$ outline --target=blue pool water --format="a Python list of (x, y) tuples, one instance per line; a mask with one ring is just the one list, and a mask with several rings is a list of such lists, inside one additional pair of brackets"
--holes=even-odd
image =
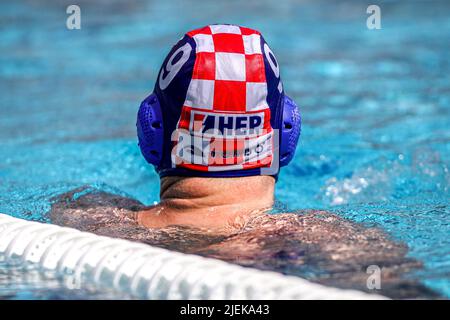
[[(424, 268), (406, 275), (417, 279), (445, 296), (450, 297), (450, 211), (449, 207), (450, 113), (450, 3), (446, 1), (377, 1), (382, 11), (382, 30), (367, 30), (366, 23), (368, 2), (360, 1), (333, 2), (303, 1), (230, 1), (219, 4), (212, 1), (78, 1), (82, 14), (82, 30), (66, 30), (66, 2), (38, 1), (1, 2), (0, 10), (0, 212), (31, 220), (44, 220), (52, 197), (87, 183), (105, 191), (125, 194), (148, 204), (158, 201), (158, 177), (140, 156), (135, 137), (135, 116), (139, 102), (151, 91), (160, 64), (170, 47), (185, 31), (214, 22), (235, 23), (259, 29), (277, 55), (286, 91), (302, 106), (304, 122), (300, 147), (292, 164), (281, 173), (277, 188), (276, 197), (292, 210), (306, 208), (328, 209), (352, 220), (381, 227), (395, 239), (405, 242), (410, 248), (409, 256), (424, 262)], [(33, 277), (24, 279), (19, 272), (0, 265), (0, 297), (25, 298), (49, 298), (56, 284)], [(80, 297), (89, 297), (88, 293), (79, 292)]]

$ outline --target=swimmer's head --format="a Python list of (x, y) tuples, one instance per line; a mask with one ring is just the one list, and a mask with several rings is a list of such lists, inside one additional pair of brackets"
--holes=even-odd
[(280, 167), (288, 164), (294, 155), (300, 133), (301, 123), (299, 111), (294, 102), (285, 95), (280, 77), (279, 65), (272, 51), (258, 31), (234, 25), (210, 25), (185, 34), (171, 50), (164, 62), (159, 73), (153, 93), (142, 102), (138, 115), (137, 128), (140, 148), (146, 160), (154, 165), (160, 176), (235, 177), (262, 175), (277, 176)]

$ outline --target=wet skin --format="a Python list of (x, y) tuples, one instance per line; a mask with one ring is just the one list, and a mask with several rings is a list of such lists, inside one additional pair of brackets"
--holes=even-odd
[[(325, 211), (310, 210), (291, 213), (270, 214), (262, 212), (255, 213), (240, 227), (227, 232), (214, 232), (210, 230), (177, 225), (160, 228), (147, 228), (137, 223), (137, 212), (146, 209), (144, 205), (136, 200), (99, 191), (83, 194), (84, 187), (55, 198), (50, 213), (52, 223), (102, 235), (143, 242), (148, 244), (173, 250), (215, 258), (246, 266), (305, 277), (316, 282), (337, 287), (357, 289), (375, 293), (367, 288), (366, 282), (369, 275), (366, 271), (368, 266), (376, 265), (382, 268), (381, 277), (381, 289), (375, 292), (394, 298), (438, 298), (434, 292), (414, 280), (403, 278), (407, 272), (421, 268), (421, 264), (417, 261), (406, 257), (408, 251), (406, 245), (391, 240), (388, 235), (376, 228), (368, 228)], [(73, 197), (81, 192), (82, 196)]]

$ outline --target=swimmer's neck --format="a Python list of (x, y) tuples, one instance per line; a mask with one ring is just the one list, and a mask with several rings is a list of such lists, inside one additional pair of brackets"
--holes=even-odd
[(182, 225), (205, 229), (227, 229), (231, 230), (242, 227), (250, 216), (259, 214), (273, 205), (275, 178), (268, 176), (254, 176), (250, 177), (232, 178), (166, 177), (161, 180), (160, 203), (137, 213), (138, 224), (151, 228), (162, 228), (172, 225)]

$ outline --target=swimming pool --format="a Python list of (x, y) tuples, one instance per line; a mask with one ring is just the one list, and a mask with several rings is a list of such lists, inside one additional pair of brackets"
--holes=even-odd
[[(130, 196), (148, 204), (158, 200), (158, 177), (142, 158), (136, 144), (134, 124), (138, 103), (151, 90), (158, 69), (171, 44), (187, 30), (214, 22), (236, 23), (256, 28), (264, 34), (279, 59), (285, 88), (302, 107), (304, 122), (300, 147), (291, 166), (284, 169), (277, 185), (277, 198), (291, 210), (307, 208), (327, 209), (358, 222), (379, 226), (396, 239), (409, 245), (409, 256), (424, 262), (424, 268), (404, 276), (416, 279), (445, 296), (450, 297), (449, 181), (450, 131), (450, 62), (448, 58), (450, 29), (449, 3), (444, 1), (379, 2), (382, 12), (382, 30), (366, 29), (366, 4), (354, 0), (333, 4), (315, 1), (300, 3), (285, 1), (275, 6), (268, 1), (228, 2), (222, 5), (189, 1), (140, 2), (78, 1), (82, 11), (82, 30), (68, 31), (65, 27), (65, 6), (47, 1), (0, 3), (1, 30), (0, 37), (0, 189), (0, 211), (31, 220), (45, 220), (53, 197), (83, 185)], [(67, 291), (55, 282), (29, 271), (0, 265), (0, 298), (80, 298), (115, 297), (113, 292)]]

